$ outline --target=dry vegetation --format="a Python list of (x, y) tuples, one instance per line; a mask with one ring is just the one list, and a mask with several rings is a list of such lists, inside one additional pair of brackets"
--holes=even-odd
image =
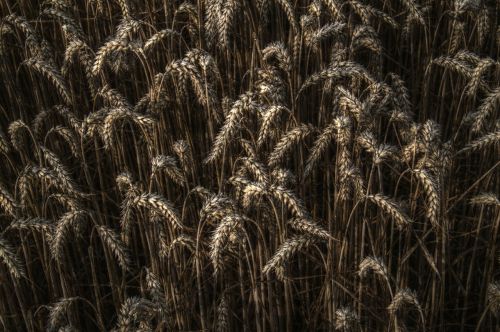
[(0, 330), (11, 331), (319, 331), (492, 331), (500, 327), (500, 204), (499, 200), (500, 106), (500, 1), (490, 0), (307, 0), (143, 0), (0, 0)]

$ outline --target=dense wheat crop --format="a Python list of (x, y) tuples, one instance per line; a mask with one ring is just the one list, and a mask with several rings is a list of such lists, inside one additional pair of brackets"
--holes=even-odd
[(500, 0), (137, 0), (0, 0), (0, 331), (494, 331), (500, 329), (500, 60)]

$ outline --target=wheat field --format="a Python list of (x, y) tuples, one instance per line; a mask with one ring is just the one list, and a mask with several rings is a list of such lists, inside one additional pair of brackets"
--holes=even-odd
[(500, 331), (500, 61), (500, 1), (494, 0), (51, 0), (0, 0), (0, 331)]

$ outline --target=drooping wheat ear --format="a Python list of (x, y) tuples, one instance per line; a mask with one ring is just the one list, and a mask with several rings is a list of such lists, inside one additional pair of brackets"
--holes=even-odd
[(136, 46), (135, 44), (131, 43), (124, 39), (112, 39), (103, 45), (97, 52), (93, 63), (92, 72), (92, 76), (98, 76), (102, 69), (108, 57), (112, 53), (123, 53), (130, 50), (135, 50)]
[(262, 51), (262, 62), (269, 62), (270, 58), (275, 58), (277, 62), (279, 67), (286, 72), (290, 72), (292, 68), (292, 62), (289, 52), (284, 43), (280, 42), (274, 42), (267, 45)]
[(63, 249), (64, 244), (68, 241), (70, 236), (69, 232), (72, 230), (75, 234), (79, 234), (82, 230), (82, 223), (88, 215), (87, 211), (81, 210), (76, 211), (71, 211), (66, 213), (58, 220), (53, 233), (50, 239), (50, 252), (53, 258), (60, 263), (62, 263), (63, 255)]
[(118, 4), (119, 4), (122, 15), (124, 19), (131, 19), (131, 13), (130, 6), (128, 0), (117, 0)]
[(262, 116), (262, 120), (257, 141), (257, 145), (260, 146), (264, 143), (271, 133), (272, 128), (271, 127), (275, 121), (278, 117), (280, 113), (285, 112), (283, 111), (290, 112), (286, 107), (278, 105), (272, 105), (266, 109)]
[(238, 234), (240, 234), (242, 226), (243, 218), (237, 214), (233, 214), (224, 217), (217, 226), (212, 236), (210, 244), (210, 257), (214, 270), (214, 275), (218, 275), (219, 273), (223, 272), (224, 268), (224, 255), (231, 241), (231, 237), (238, 238)]
[(299, 31), (299, 27), (292, 4), (289, 0), (275, 0), (281, 8), (285, 13), (290, 24), (294, 32), (296, 33)]
[(282, 273), (285, 265), (290, 259), (291, 261), (292, 256), (301, 251), (306, 249), (314, 244), (318, 241), (316, 238), (309, 235), (302, 234), (302, 235), (293, 236), (280, 245), (276, 252), (266, 264), (262, 271), (263, 274), (268, 275), (272, 272), (275, 272), (278, 279), (282, 281), (286, 278)]
[(465, 77), (465, 78), (470, 79), (472, 75), (473, 70), (469, 64), (459, 58), (455, 58), (443, 56), (432, 60), (432, 63), (443, 67), (447, 69), (458, 73)]
[(390, 315), (394, 316), (402, 309), (408, 306), (414, 307), (418, 312), (422, 321), (422, 326), (425, 326), (425, 320), (422, 308), (418, 300), (416, 293), (410, 289), (406, 288), (406, 289), (399, 290), (393, 298), (391, 303), (387, 308), (390, 314)]
[(413, 172), (422, 184), (426, 195), (426, 203), (427, 201), (426, 214), (433, 225), (438, 228), (442, 228), (438, 222), (438, 218), (440, 210), (440, 192), (441, 188), (435, 176), (431, 175), (427, 170), (423, 169), (413, 169)]
[(130, 331), (137, 330), (136, 324), (143, 322), (143, 323), (149, 321), (152, 317), (154, 313), (155, 305), (150, 301), (146, 299), (137, 297), (130, 297), (125, 300), (122, 304), (119, 312), (115, 331)]
[[(423, 13), (422, 11), (414, 0), (401, 0), (401, 1), (408, 11), (408, 15), (407, 24), (411, 24), (412, 22), (416, 22), (424, 27), (426, 26), (424, 18)], [(405, 31), (409, 29), (409, 27), (405, 27)]]
[(206, 40), (208, 45), (211, 47), (218, 36), (218, 29), (217, 25), (219, 21), (219, 16), (222, 11), (222, 8), (225, 2), (221, 0), (211, 0), (206, 3), (205, 10), (205, 24)]
[(235, 0), (225, 0), (222, 6), (219, 15), (217, 23), (218, 37), (219, 37), (218, 44), (222, 49), (228, 48), (229, 44), (229, 33), (231, 28), (233, 24), (234, 18), (239, 10), (241, 6), (240, 2)]
[(271, 175), (272, 184), (283, 187), (288, 187), (286, 186), (292, 185), (296, 183), (296, 178), (294, 174), (290, 170), (281, 168), (276, 168), (272, 170)]
[(15, 216), (15, 212), (17, 207), (17, 204), (14, 198), (7, 189), (1, 182), (0, 185), (0, 206), (3, 210), (3, 211), (9, 215), (14, 216)]
[(476, 151), (480, 151), (485, 149), (491, 146), (496, 145), (500, 142), (500, 129), (495, 131), (487, 134), (476, 139), (470, 143), (468, 144), (461, 150), (457, 153), (462, 153), (472, 151), (472, 152)]
[(57, 105), (52, 108), (56, 111), (56, 112), (62, 116), (68, 123), (70, 128), (81, 136), (83, 132), (82, 131), (82, 121), (78, 119), (74, 113), (68, 108), (62, 105)]
[(364, 67), (359, 64), (355, 62), (349, 61), (336, 61), (331, 64), (325, 69), (319, 72), (315, 73), (308, 77), (299, 90), (299, 94), (309, 87), (329, 79), (355, 78), (367, 81), (367, 83), (374, 83), (375, 81)]
[(337, 128), (332, 122), (326, 127), (324, 128), (316, 139), (311, 150), (308, 158), (306, 164), (304, 171), (304, 176), (308, 175), (313, 169), (322, 156), (327, 150), (333, 140), (336, 136)]
[(15, 248), (4, 238), (0, 236), (0, 259), (8, 269), (8, 270), (12, 277), (18, 279), (26, 276), (25, 271), (20, 259), (16, 253)]
[(341, 5), (338, 0), (322, 0), (322, 1), (326, 6), (330, 12), (330, 13), (333, 17), (335, 19), (342, 22), (345, 20), (345, 16), (343, 15), (341, 7), (342, 7), (342, 3)]
[(268, 190), (271, 195), (277, 200), (289, 208), (293, 214), (297, 217), (302, 218), (308, 218), (309, 215), (304, 206), (303, 202), (290, 190), (283, 187), (279, 185), (271, 185)]
[(207, 163), (213, 162), (220, 157), (231, 141), (234, 137), (241, 122), (246, 118), (247, 114), (256, 113), (260, 106), (256, 103), (254, 93), (248, 92), (239, 97), (237, 101), (233, 103), (228, 115), (226, 116), (224, 124), (218, 133), (214, 142), (211, 152), (204, 162)]
[(344, 332), (354, 331), (356, 327), (359, 326), (360, 320), (356, 312), (352, 308), (348, 307), (342, 307), (337, 309), (335, 313), (335, 329)]
[(470, 203), (476, 205), (492, 206), (496, 207), (500, 207), (500, 201), (496, 195), (496, 194), (491, 192), (489, 193), (481, 193), (477, 195), (470, 199)]
[(242, 204), (245, 208), (249, 208), (252, 204), (254, 204), (260, 200), (260, 198), (265, 196), (268, 192), (267, 187), (265, 183), (257, 182), (249, 182), (244, 186), (243, 193), (243, 199)]
[(472, 72), (471, 78), (465, 89), (467, 90), (467, 96), (473, 96), (476, 94), (479, 87), (484, 85), (482, 78), (483, 75), (488, 68), (495, 65), (497, 63), (493, 59), (489, 58), (482, 58)]
[(214, 195), (207, 198), (202, 207), (199, 214), (202, 220), (206, 219), (214, 222), (219, 221), (227, 215), (234, 214), (236, 213), (236, 209), (234, 201), (230, 198), (222, 194)]
[(310, 31), (306, 30), (305, 35), (305, 44), (309, 47), (316, 51), (319, 51), (321, 43), (327, 39), (333, 37), (342, 36), (346, 25), (343, 23), (337, 22), (335, 23), (330, 23), (324, 25), (318, 29)]
[(163, 250), (159, 253), (164, 257), (169, 257), (172, 251), (177, 247), (184, 247), (188, 249), (193, 252), (196, 250), (196, 241), (190, 236), (183, 234), (181, 234), (172, 240), (170, 244), (166, 249), (164, 252)]
[(193, 163), (191, 151), (189, 144), (184, 140), (179, 140), (175, 142), (174, 142), (172, 146), (172, 148), (174, 152), (180, 161), (180, 163), (185, 172), (186, 172), (192, 169), (193, 167), (194, 161)]
[(285, 84), (283, 80), (278, 72), (274, 67), (269, 66), (262, 69), (257, 69), (257, 76), (258, 78), (255, 84), (255, 89), (259, 98), (262, 103), (269, 104), (282, 104), (284, 100), (285, 94)]
[(0, 128), (0, 153), (7, 154), (10, 150), (9, 143), (7, 138), (2, 130)]
[(72, 154), (75, 158), (80, 159), (79, 141), (77, 137), (74, 133), (73, 131), (66, 127), (61, 126), (57, 126), (52, 128), (47, 131), (46, 136), (47, 138), (51, 133), (55, 133), (57, 134), (64, 139), (69, 146)]
[(99, 89), (98, 94), (98, 95), (102, 97), (111, 108), (118, 108), (122, 109), (131, 110), (132, 108), (131, 104), (130, 104), (122, 94), (115, 89), (113, 89), (107, 84), (106, 84), (101, 88)]
[(355, 116), (357, 122), (361, 124), (365, 122), (368, 115), (367, 112), (367, 105), (359, 100), (356, 96), (346, 89), (341, 86), (337, 86), (336, 91), (338, 95), (338, 104), (340, 109), (346, 117), (349, 113)]
[(229, 331), (229, 306), (228, 304), (226, 292), (223, 292), (217, 306), (217, 319), (215, 332), (225, 332)]
[(352, 34), (351, 46), (350, 47), (352, 51), (356, 51), (362, 48), (367, 48), (379, 56), (382, 51), (382, 47), (380, 39), (378, 35), (374, 29), (370, 26), (362, 25), (358, 25), (354, 30)]
[(165, 171), (168, 177), (176, 183), (180, 185), (184, 184), (186, 180), (183, 173), (179, 167), (178, 167), (176, 159), (171, 156), (159, 155), (154, 157), (151, 163), (152, 165), (151, 177), (157, 174), (158, 171), (163, 170)]
[(20, 120), (16, 120), (9, 124), (8, 131), (11, 143), (15, 150), (16, 150), (20, 153), (22, 153), (23, 146), (26, 142), (24, 137), (33, 137), (29, 128), (24, 122)]
[(314, 131), (314, 127), (309, 124), (300, 124), (287, 132), (282, 136), (280, 140), (275, 146), (273, 150), (269, 155), (268, 162), (268, 166), (273, 167), (277, 165), (287, 154), (293, 146), (299, 143), (305, 139), (310, 133)]
[(149, 52), (151, 50), (157, 45), (164, 39), (168, 37), (179, 37), (180, 35), (178, 32), (171, 29), (164, 29), (157, 32), (150, 37), (144, 44), (143, 48), (145, 52)]
[(412, 221), (403, 211), (399, 204), (393, 200), (386, 196), (379, 194), (374, 195), (367, 195), (366, 197), (380, 208), (386, 213), (391, 216), (391, 218), (395, 221), (398, 228), (403, 229), (411, 225)]
[(73, 180), (67, 168), (63, 165), (61, 161), (54, 153), (44, 146), (40, 146), (40, 150), (43, 152), (43, 156), (45, 160), (55, 172), (57, 175), (57, 177), (61, 183), (65, 188), (64, 192), (69, 193), (76, 197), (80, 196), (80, 192), (77, 188), (77, 186)]
[(177, 211), (170, 202), (160, 195), (147, 193), (142, 194), (137, 196), (129, 202), (133, 206), (143, 207), (152, 210), (162, 216), (171, 223), (173, 227), (180, 230), (184, 228), (182, 224)]
[(61, 25), (71, 26), (72, 31), (73, 31), (79, 36), (84, 36), (81, 26), (77, 20), (69, 14), (70, 11), (66, 9), (50, 8), (46, 8), (39, 14), (44, 15), (59, 21)]
[(359, 269), (358, 272), (361, 278), (365, 278), (371, 273), (372, 273), (379, 277), (386, 283), (391, 291), (391, 286), (389, 274), (386, 265), (383, 260), (383, 259), (379, 257), (368, 256), (363, 259), (359, 265)]
[(116, 177), (116, 181), (119, 191), (123, 194), (125, 194), (131, 191), (137, 194), (138, 196), (139, 192), (139, 188), (138, 183), (135, 182), (132, 176), (129, 172), (122, 172)]
[(49, 306), (49, 314), (47, 326), (47, 331), (54, 331), (59, 329), (62, 325), (67, 323), (67, 312), (70, 306), (80, 298), (76, 297), (68, 297), (66, 298), (61, 298), (56, 302)]
[(127, 109), (120, 108), (116, 108), (109, 111), (104, 120), (102, 136), (105, 143), (106, 148), (110, 149), (112, 148), (114, 124), (119, 120), (130, 120), (140, 128), (146, 138), (147, 138), (156, 121), (151, 116), (145, 115), (140, 114)]
[(405, 83), (400, 76), (394, 73), (389, 73), (388, 77), (390, 78), (390, 83), (392, 90), (393, 90), (391, 94), (392, 100), (396, 108), (400, 111), (406, 114), (411, 115), (412, 105), (410, 99), (410, 95)]
[(71, 105), (72, 101), (71, 94), (66, 81), (62, 76), (57, 68), (45, 60), (37, 57), (33, 57), (25, 61), (25, 63), (29, 68), (33, 69), (49, 80), (55, 87), (58, 93), (63, 100), (67, 105)]
[(51, 221), (45, 219), (39, 218), (29, 218), (25, 219), (16, 219), (12, 221), (9, 227), (13, 229), (29, 231), (36, 231), (45, 234), (49, 233), (52, 230), (53, 224)]
[(288, 223), (291, 227), (293, 229), (304, 234), (308, 234), (321, 240), (325, 240), (327, 241), (334, 238), (326, 230), (316, 222), (310, 219), (306, 218), (294, 218), (290, 220), (289, 219)]
[(129, 258), (125, 244), (121, 240), (118, 234), (110, 228), (103, 225), (95, 225), (96, 229), (99, 236), (104, 246), (106, 246), (111, 253), (115, 256), (119, 264), (123, 270), (127, 270), (130, 264)]
[(485, 126), (489, 117), (497, 108), (500, 103), (500, 86), (487, 95), (487, 96), (481, 103), (477, 111), (469, 115), (468, 118), (472, 120), (472, 126), (471, 128), (473, 133), (477, 133), (481, 131)]
[(490, 282), (487, 289), (487, 298), (488, 306), (491, 312), (498, 317), (500, 317), (500, 282), (496, 281), (492, 282)]
[(241, 160), (246, 171), (251, 174), (251, 175), (255, 180), (264, 184), (270, 183), (269, 182), (268, 172), (266, 168), (262, 163), (258, 161), (253, 158), (248, 157), (244, 157), (239, 159), (240, 160)]

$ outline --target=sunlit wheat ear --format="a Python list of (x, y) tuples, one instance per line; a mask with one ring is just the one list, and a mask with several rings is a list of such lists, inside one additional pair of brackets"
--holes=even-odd
[(272, 58), (276, 59), (279, 68), (280, 68), (286, 72), (290, 72), (292, 68), (292, 61), (288, 50), (282, 42), (275, 42), (266, 46), (262, 51), (262, 61), (269, 62)]
[(335, 329), (343, 332), (356, 331), (356, 327), (359, 326), (360, 320), (356, 312), (352, 308), (348, 307), (342, 307), (337, 309), (335, 313)]
[(323, 154), (327, 151), (333, 140), (336, 136), (336, 132), (337, 130), (335, 124), (330, 124), (322, 130), (319, 135), (316, 139), (314, 143), (307, 160), (304, 171), (304, 176), (307, 176), (314, 168), (319, 161)]
[(187, 235), (183, 234), (181, 234), (172, 240), (170, 244), (168, 246), (165, 251), (161, 251), (160, 254), (164, 257), (170, 257), (171, 254), (174, 249), (180, 247), (189, 249), (191, 252), (195, 252), (196, 248), (196, 241), (191, 237)]
[(295, 176), (290, 170), (281, 168), (274, 168), (271, 173), (272, 184), (283, 187), (291, 186), (295, 185), (297, 180)]
[(62, 298), (53, 304), (49, 306), (49, 314), (47, 326), (47, 331), (52, 331), (58, 329), (67, 323), (67, 319), (66, 315), (68, 310), (73, 303), (79, 299), (78, 297), (68, 297), (66, 298)]
[(67, 83), (60, 73), (58, 69), (45, 60), (38, 58), (31, 58), (25, 61), (25, 63), (28, 67), (38, 72), (52, 83), (60, 96), (67, 105), (71, 105), (72, 101), (71, 97), (71, 93), (68, 88)]
[(258, 182), (248, 182), (245, 186), (242, 192), (243, 194), (243, 199), (242, 204), (245, 208), (249, 208), (252, 204), (256, 204), (261, 198), (265, 196), (268, 192), (266, 184)]
[(206, 199), (199, 213), (202, 220), (206, 219), (209, 221), (218, 221), (224, 218), (225, 216), (234, 214), (236, 213), (236, 209), (234, 201), (230, 198), (222, 194), (207, 196)]
[(472, 122), (471, 128), (472, 132), (477, 133), (481, 132), (487, 124), (489, 119), (495, 111), (500, 104), (500, 86), (489, 93), (487, 95), (485, 99), (481, 103), (477, 111), (472, 113), (467, 116), (467, 120)]
[(254, 94), (248, 91), (248, 93), (241, 95), (237, 101), (233, 103), (228, 115), (226, 116), (224, 124), (218, 133), (214, 142), (209, 156), (205, 159), (205, 163), (213, 162), (221, 156), (225, 149), (229, 147), (229, 143), (234, 137), (238, 129), (240, 124), (247, 116), (247, 114), (252, 114), (257, 112), (260, 106), (256, 103)]
[(401, 0), (401, 1), (406, 8), (408, 12), (407, 18), (406, 21), (405, 26), (403, 29), (403, 35), (406, 36), (410, 33), (409, 32), (412, 23), (416, 23), (424, 27), (426, 27), (426, 25), (423, 12), (420, 8), (418, 4), (413, 0)]
[(61, 126), (57, 126), (50, 129), (50, 130), (46, 132), (46, 139), (50, 134), (55, 133), (61, 137), (68, 145), (72, 154), (75, 158), (80, 159), (80, 155), (81, 155), (79, 146), (80, 146), (79, 138), (77, 137), (73, 131), (66, 127)]
[(483, 84), (484, 85), (482, 78), (483, 75), (489, 67), (496, 65), (495, 61), (490, 58), (481, 59), (472, 72), (471, 78), (469, 82), (466, 87), (467, 93), (468, 96), (472, 96), (476, 95), (478, 88)]
[(477, 195), (470, 199), (470, 203), (474, 205), (500, 207), (500, 201), (496, 195), (497, 194), (490, 192), (492, 193), (482, 193)]
[(111, 53), (122, 53), (127, 51), (132, 50), (137, 46), (131, 43), (123, 39), (113, 39), (109, 41), (98, 50), (95, 57), (92, 68), (92, 76), (98, 76)]
[(425, 320), (422, 308), (414, 291), (407, 289), (402, 289), (396, 293), (387, 309), (388, 309), (390, 315), (394, 316), (401, 310), (409, 307), (413, 307), (419, 314), (422, 321), (422, 326), (425, 326)]
[(265, 166), (261, 163), (253, 158), (245, 157), (239, 159), (242, 163), (244, 168), (255, 180), (264, 184), (270, 183), (269, 182), (268, 172)]
[(71, 211), (64, 214), (57, 222), (50, 240), (50, 252), (53, 258), (60, 263), (62, 263), (64, 249), (64, 245), (68, 242), (71, 235), (71, 230), (75, 234), (79, 235), (81, 232), (83, 227), (83, 223), (88, 215), (88, 213), (84, 211), (80, 210), (81, 211)]
[(299, 30), (299, 25), (298, 25), (294, 10), (292, 3), (288, 0), (275, 0), (276, 2), (281, 8), (285, 13), (288, 20), (294, 32), (297, 33)]
[(270, 194), (278, 201), (285, 205), (296, 217), (305, 218), (310, 217), (304, 206), (303, 202), (290, 190), (278, 185), (271, 185), (268, 189)]
[(23, 148), (26, 142), (26, 138), (33, 138), (31, 131), (27, 125), (21, 120), (17, 120), (9, 123), (8, 131), (11, 143), (15, 150), (20, 153), (23, 153)]
[(122, 15), (124, 19), (130, 19), (131, 17), (131, 11), (130, 7), (129, 2), (128, 0), (117, 0), (118, 4), (119, 4)]
[(311, 48), (315, 51), (319, 51), (321, 43), (330, 38), (342, 36), (346, 25), (343, 23), (335, 22), (337, 23), (332, 23), (326, 24), (319, 28), (314, 30), (308, 31), (306, 30), (305, 38), (305, 42), (307, 46)]
[(487, 300), (488, 306), (491, 312), (498, 317), (500, 317), (500, 282), (496, 281), (492, 282), (490, 282), (487, 289)]
[(345, 20), (345, 16), (342, 13), (342, 3), (341, 3), (337, 0), (320, 0), (323, 2), (330, 12), (330, 13), (337, 21), (341, 21), (341, 22)]
[(280, 245), (276, 252), (268, 262), (267, 262), (262, 271), (263, 274), (268, 275), (272, 272), (278, 271), (277, 276), (279, 280), (284, 280), (284, 275), (280, 272), (282, 272), (285, 264), (297, 253), (301, 251), (306, 249), (314, 244), (319, 240), (309, 235), (299, 235), (290, 238)]
[(413, 172), (422, 184), (424, 191), (426, 195), (426, 214), (433, 226), (438, 228), (442, 228), (438, 221), (438, 217), (440, 212), (440, 193), (441, 189), (438, 181), (436, 177), (432, 175), (427, 170), (423, 169), (412, 169)]
[(366, 197), (380, 208), (392, 218), (395, 222), (398, 228), (402, 229), (406, 228), (411, 225), (412, 221), (403, 211), (399, 205), (393, 200), (388, 197), (384, 196), (380, 194), (374, 195), (367, 195)]
[(16, 229), (20, 231), (34, 231), (39, 232), (44, 235), (46, 235), (52, 231), (53, 224), (51, 221), (39, 218), (28, 218), (26, 219), (17, 219), (12, 221), (9, 227), (13, 229)]
[(217, 306), (217, 318), (215, 331), (218, 332), (225, 332), (229, 331), (229, 306), (227, 298), (226, 292), (223, 292)]
[(473, 68), (469, 64), (462, 60), (455, 58), (443, 56), (432, 60), (432, 63), (443, 67), (449, 70), (456, 72), (469, 79), (472, 77)]
[(0, 236), (0, 259), (3, 264), (7, 267), (10, 274), (13, 278), (18, 279), (26, 276), (25, 271), (20, 259), (16, 253), (15, 248), (4, 238)]
[(176, 229), (183, 229), (184, 227), (181, 222), (180, 218), (177, 211), (170, 202), (169, 202), (163, 197), (159, 195), (155, 194), (144, 193), (135, 197), (134, 199), (130, 200), (131, 206), (143, 207), (152, 210), (162, 216), (171, 223), (172, 226)]
[(273, 150), (269, 155), (268, 162), (268, 167), (273, 167), (277, 165), (282, 159), (284, 159), (293, 146), (299, 143), (305, 139), (310, 133), (314, 131), (314, 127), (309, 124), (301, 124), (290, 130), (284, 134), (280, 140), (275, 146)]
[(292, 229), (293, 229), (304, 234), (308, 234), (321, 240), (325, 240), (327, 241), (334, 238), (324, 228), (317, 223), (310, 219), (302, 218), (294, 218), (290, 220), (289, 219), (288, 223)]
[(126, 109), (121, 108), (111, 109), (104, 119), (102, 134), (105, 144), (106, 148), (111, 149), (113, 142), (113, 132), (115, 128), (115, 123), (120, 120), (127, 120), (131, 121), (139, 127), (146, 138), (148, 138), (150, 132), (154, 125), (156, 121), (151, 117), (147, 115), (143, 115)]
[(500, 130), (496, 130), (496, 131), (489, 133), (474, 140), (468, 144), (461, 150), (460, 149), (459, 153), (470, 152), (481, 151), (491, 146), (497, 146), (500, 141)]
[(299, 95), (307, 88), (330, 79), (355, 78), (367, 81), (367, 83), (374, 83), (375, 81), (364, 67), (359, 64), (355, 62), (349, 61), (338, 61), (331, 64), (325, 69), (319, 72), (315, 73), (308, 77), (302, 85), (298, 93)]
[(174, 152), (179, 160), (182, 168), (183, 168), (185, 172), (189, 171), (193, 169), (193, 163), (191, 151), (189, 144), (184, 140), (179, 140), (175, 142), (174, 142), (172, 146), (172, 148)]
[(164, 29), (157, 32), (148, 39), (144, 44), (143, 48), (145, 52), (148, 52), (152, 50), (155, 46), (159, 44), (165, 39), (168, 37), (179, 37), (180, 35), (178, 32), (171, 29)]
[(6, 214), (13, 216), (15, 215), (16, 207), (17, 209), (17, 204), (14, 198), (7, 189), (1, 182), (0, 185), (0, 206)]
[(212, 236), (210, 243), (210, 257), (213, 267), (214, 271), (214, 275), (218, 275), (220, 273), (224, 271), (224, 256), (229, 245), (230, 237), (235, 236), (240, 232), (242, 225), (243, 219), (238, 215), (232, 214), (234, 215), (229, 215), (223, 218), (217, 226)]
[(0, 153), (3, 154), (7, 154), (10, 150), (9, 142), (3, 131), (0, 128)]
[(109, 85), (106, 84), (98, 90), (98, 95), (103, 98), (106, 103), (112, 108), (118, 108), (122, 109), (131, 110), (132, 106), (131, 105), (121, 93), (114, 89), (109, 86)]
[(146, 299), (137, 297), (132, 297), (128, 298), (122, 303), (118, 316), (116, 327), (113, 331), (117, 332), (137, 330), (137, 326), (142, 322), (148, 322), (152, 317), (154, 313), (155, 305), (150, 301)]
[(107, 247), (110, 252), (114, 255), (123, 270), (127, 270), (130, 265), (130, 262), (125, 245), (122, 242), (119, 236), (116, 232), (109, 228), (100, 224), (95, 226), (103, 245)]
[(218, 44), (222, 49), (226, 49), (229, 45), (230, 40), (229, 39), (230, 31), (233, 24), (234, 18), (237, 14), (241, 6), (240, 1), (232, 0), (226, 0), (221, 7), (221, 11), (219, 14), (217, 22), (218, 38), (219, 36)]
[(40, 145), (40, 149), (42, 152), (45, 160), (55, 172), (57, 176), (58, 182), (60, 182), (60, 186), (64, 187), (64, 192), (69, 194), (72, 196), (77, 197), (81, 196), (81, 193), (71, 176), (68, 169), (54, 153), (48, 149)]
[(390, 277), (386, 265), (382, 259), (383, 258), (377, 257), (368, 256), (363, 259), (359, 265), (358, 274), (359, 272), (360, 277), (365, 278), (371, 273), (375, 274), (385, 282), (391, 291)]
[(176, 159), (174, 157), (162, 155), (160, 155), (153, 158), (151, 164), (152, 164), (151, 177), (154, 177), (159, 171), (164, 170), (168, 177), (177, 184), (182, 185), (185, 183), (185, 179), (184, 175), (179, 167), (178, 167)]
[(361, 25), (355, 28), (352, 35), (351, 46), (350, 46), (352, 51), (356, 51), (362, 48), (368, 49), (378, 55), (382, 52), (381, 42), (375, 30), (371, 26)]

